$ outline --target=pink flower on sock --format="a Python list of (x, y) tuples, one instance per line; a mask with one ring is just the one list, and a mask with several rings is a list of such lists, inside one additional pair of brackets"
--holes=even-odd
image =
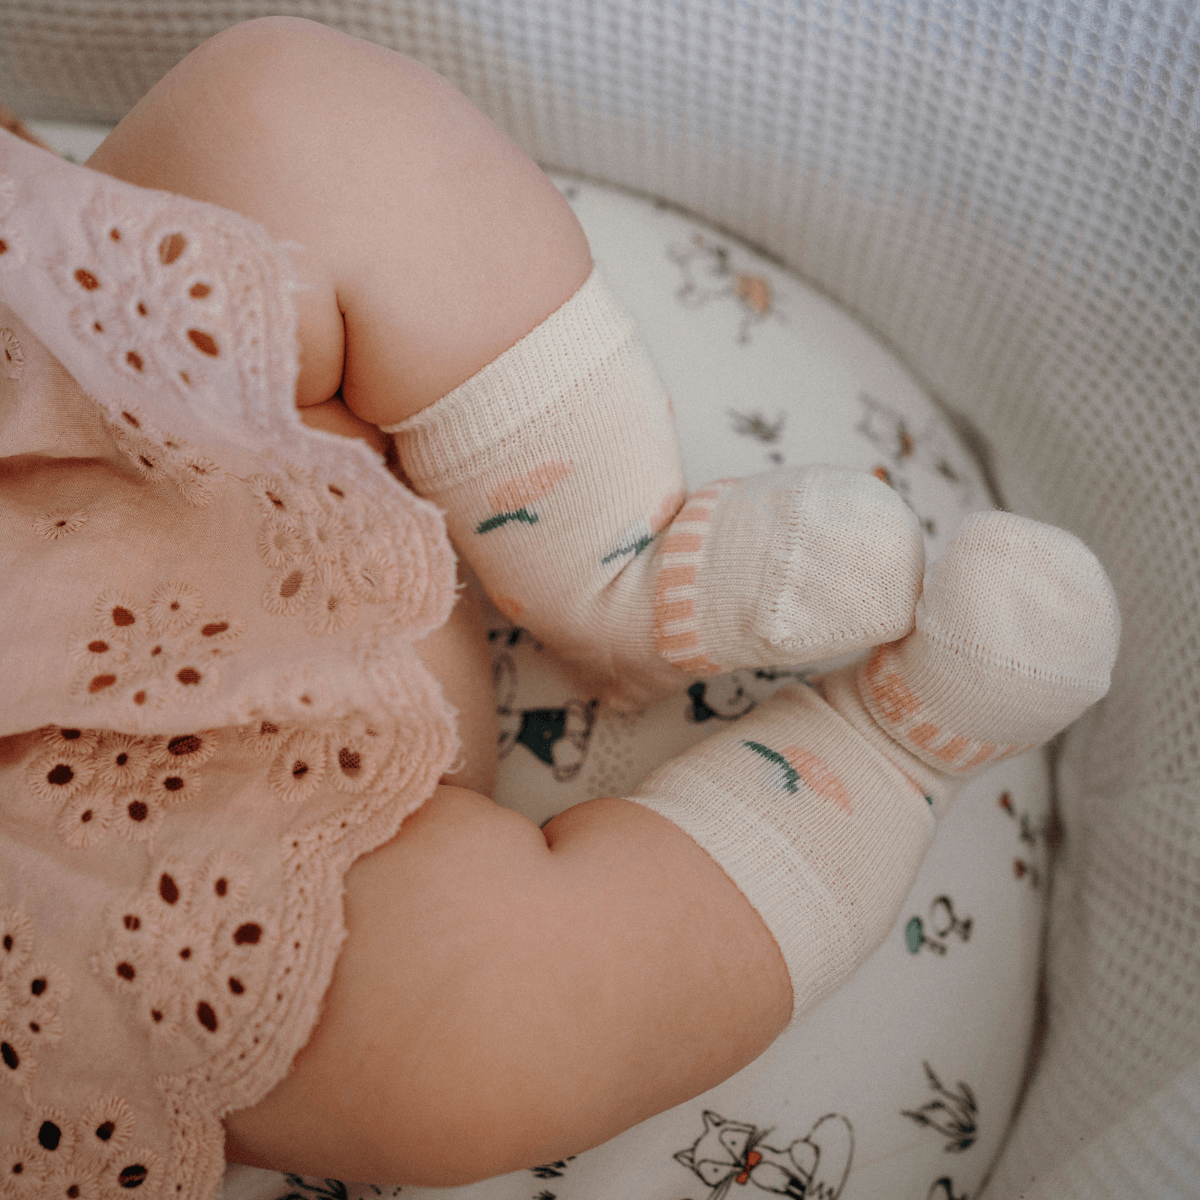
[(546, 495), (574, 470), (574, 463), (558, 461), (540, 465), (527, 472), (504, 481), (489, 493), (488, 500), (494, 514), (480, 523), (475, 530), (476, 534), (484, 534), (513, 521), (534, 524), (538, 521), (538, 514), (530, 510), (527, 506)]
[(815, 794), (849, 814), (853, 811), (850, 793), (842, 781), (820, 757), (797, 745), (788, 745), (782, 753), (804, 782)]

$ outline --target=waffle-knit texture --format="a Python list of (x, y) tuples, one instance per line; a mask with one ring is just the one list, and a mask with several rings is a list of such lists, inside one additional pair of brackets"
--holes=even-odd
[(719, 480), (685, 496), (668, 396), (630, 321), (595, 270), (579, 291), (531, 333), (453, 392), (410, 419), (391, 427), (404, 470), (417, 492), (443, 507), (456, 545), (500, 608), (565, 658), (586, 667), (614, 703), (635, 704), (701, 676), (746, 667), (815, 660), (897, 638), (909, 630), (921, 582), (924, 551), (917, 518), (891, 489), (866, 473), (818, 467), (773, 472), (746, 480)]
[[(1181, 1073), (1200, 1080), (1200, 950), (1194, 938), (1200, 882), (1200, 646), (1195, 637), (1200, 558), (1200, 280), (1196, 178), (1200, 170), (1200, 16), (1183, 0), (1114, 4), (1005, 0), (938, 6), (919, 0), (884, 5), (839, 0), (826, 6), (698, 0), (668, 8), (650, 0), (615, 0), (598, 10), (569, 1), (483, 0), (469, 5), (440, 0), (296, 0), (290, 8), (418, 56), (457, 84), (537, 159), (668, 199), (762, 246), (857, 315), (892, 346), (918, 379), (970, 425), (1009, 506), (1080, 535), (1106, 564), (1122, 606), (1123, 649), (1109, 697), (1069, 734), (1057, 763), (1064, 838), (1050, 910), (1046, 981), (1050, 1017), (1039, 1067), (988, 1195), (1058, 1197), (1083, 1178), (1099, 1200), (1158, 1195), (1155, 1163), (1169, 1170), (1175, 1145), (1200, 1154), (1200, 1127), (1172, 1106)], [(132, 0), (117, 12), (103, 0), (9, 3), (0, 45), (0, 95), (25, 114), (116, 118), (195, 43), (233, 21), (281, 9), (267, 0), (236, 0), (218, 9), (194, 0)], [(1109, 1152), (1130, 1171), (1093, 1169)]]

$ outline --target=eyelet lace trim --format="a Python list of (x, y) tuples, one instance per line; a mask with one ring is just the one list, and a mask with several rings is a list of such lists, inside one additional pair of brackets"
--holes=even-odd
[(279, 942), (278, 920), (248, 899), (256, 873), (250, 861), (231, 851), (209, 857), (197, 870), (171, 857), (154, 861), (145, 887), (114, 906), (108, 919), (109, 945), (97, 964), (98, 971), (122, 994), (152, 1039), (156, 1069), (169, 1072), (191, 1065), (197, 1048), (209, 1056), (226, 1044), (262, 1002)]
[(159, 1156), (150, 1148), (132, 1144), (138, 1121), (134, 1108), (119, 1095), (99, 1095), (81, 1110), (71, 1115), (56, 1106), (30, 1104), (17, 1141), (0, 1150), (0, 1195), (9, 1200), (54, 1198), (58, 1200), (90, 1200), (94, 1197), (160, 1197), (163, 1193), (163, 1171)]
[(138, 416), (132, 406), (120, 408), (115, 417), (109, 412), (110, 429), (117, 447), (144, 481), (151, 484), (170, 483), (189, 505), (196, 508), (206, 508), (211, 504), (213, 496), (212, 485), (223, 475), (220, 467), (210, 458), (198, 452), (182, 439), (155, 429), (146, 418)]
[(21, 908), (0, 909), (0, 1088), (15, 1086), (28, 1101), (40, 1064), (42, 1051), (57, 1044), (63, 1035), (60, 1010), (71, 991), (69, 976), (56, 966), (34, 959), (35, 942), (32, 924)]

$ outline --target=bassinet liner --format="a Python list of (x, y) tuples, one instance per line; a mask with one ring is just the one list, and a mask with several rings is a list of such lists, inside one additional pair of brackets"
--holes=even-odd
[(0, 677), (0, 1127), (18, 1134), (0, 1149), (2, 1194), (211, 1198), (224, 1170), (222, 1115), (258, 1101), (283, 1075), (313, 1029), (342, 938), (342, 877), (356, 857), (388, 840), (450, 765), (457, 748), (454, 715), (412, 644), (445, 621), (454, 598), (454, 560), (439, 511), (410, 494), (364, 445), (302, 427), (293, 404), (297, 359), (290, 259), (255, 223), (214, 206), (117, 182), (0, 132), (0, 591), (4, 614)]

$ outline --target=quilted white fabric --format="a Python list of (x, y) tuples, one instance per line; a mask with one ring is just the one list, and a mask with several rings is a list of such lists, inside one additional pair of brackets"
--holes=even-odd
[(1059, 760), (1062, 842), (1047, 951), (1048, 1028), (1039, 1066), (987, 1194), (997, 1197), (1200, 1195), (1200, 1140), (1194, 1108), (1200, 1069), (1200, 303), (1200, 11), (1186, 0), (829, 0), (612, 0), (583, 6), (570, 0), (320, 0), (293, 3), (130, 0), (116, 14), (104, 0), (8, 0), (0, 49), (0, 95), (28, 116), (117, 117), (189, 48), (226, 23), (286, 7), (416, 55), (452, 80), (539, 160), (666, 197), (762, 245), (862, 318), (987, 446), (996, 482), (1013, 509), (1068, 528), (1094, 547), (1116, 584), (1124, 620), (1124, 645), (1109, 698), (1068, 736)]

